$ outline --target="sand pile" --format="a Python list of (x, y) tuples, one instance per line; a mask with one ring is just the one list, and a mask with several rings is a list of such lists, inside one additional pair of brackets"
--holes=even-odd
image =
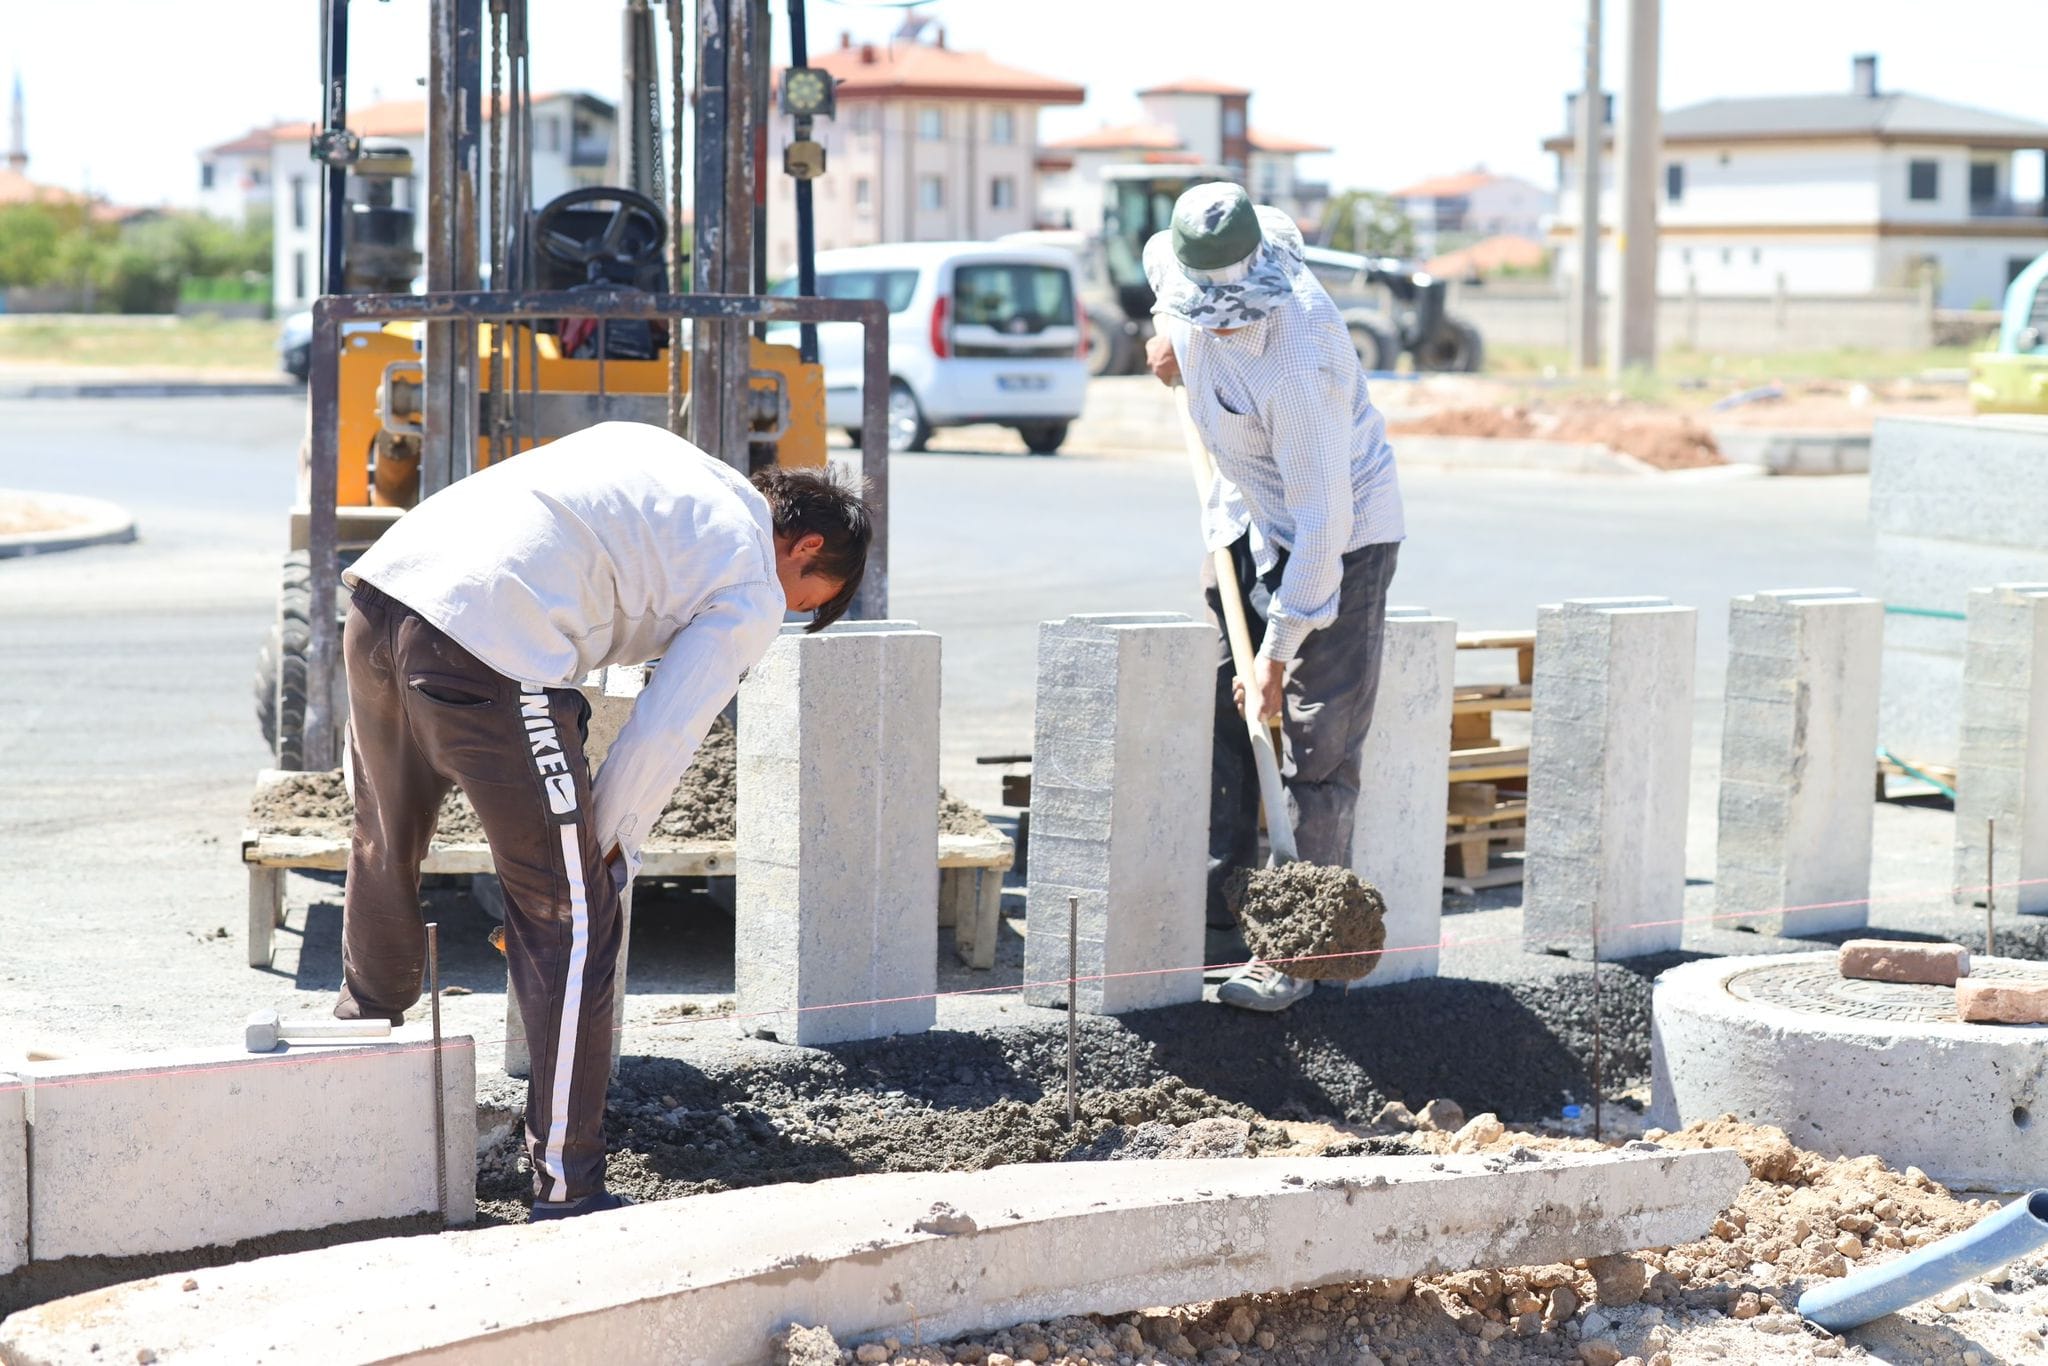
[(1296, 862), (1273, 868), (1242, 871), (1233, 882), (1232, 895), (1240, 910), (1239, 920), (1248, 948), (1261, 960), (1280, 964), (1293, 976), (1323, 980), (1355, 980), (1369, 975), (1385, 942), (1385, 905), (1378, 891), (1347, 869)]

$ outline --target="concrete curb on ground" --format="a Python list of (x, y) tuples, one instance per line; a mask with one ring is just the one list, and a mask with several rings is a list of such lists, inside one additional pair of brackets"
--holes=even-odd
[(145, 399), (280, 396), (301, 395), (305, 387), (287, 378), (277, 381), (72, 381), (16, 383), (0, 382), (0, 400), (93, 399)]
[(1775, 475), (1809, 476), (1869, 473), (1870, 465), (1871, 433), (1867, 431), (1785, 430), (1721, 427), (1710, 429), (1716, 443), (1730, 463), (1760, 467)]
[(104, 544), (129, 543), (138, 539), (134, 516), (116, 504), (95, 498), (13, 490), (2, 490), (51, 510), (73, 514), (82, 519), (75, 524), (46, 531), (0, 534), (0, 559), (50, 553)]

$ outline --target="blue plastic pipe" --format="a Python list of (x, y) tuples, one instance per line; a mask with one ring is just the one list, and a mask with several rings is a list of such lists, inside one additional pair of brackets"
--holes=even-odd
[(1806, 1291), (1797, 1303), (1800, 1315), (1833, 1333), (1843, 1332), (1932, 1297), (1957, 1284), (2022, 1257), (2048, 1242), (2048, 1190), (2036, 1190), (1982, 1220), (1970, 1229), (1920, 1249), (1903, 1258), (1838, 1281), (1829, 1281)]

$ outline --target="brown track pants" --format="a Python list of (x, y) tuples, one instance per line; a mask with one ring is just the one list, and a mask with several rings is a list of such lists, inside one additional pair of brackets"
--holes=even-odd
[(459, 785), (480, 818), (506, 896), (506, 954), (532, 1055), (525, 1123), (537, 1199), (572, 1200), (604, 1189), (603, 1122), (610, 1064), (614, 982), (621, 927), (619, 892), (592, 831), (590, 779), (583, 749), (589, 706), (577, 690), (520, 683), (498, 674), (408, 607), (366, 583), (356, 588), (344, 630), (343, 650), (348, 683), (355, 827), (346, 880), (343, 937), (344, 984), (334, 1013), (341, 1018), (397, 1018), (421, 996), (425, 937), (418, 896), (421, 867), (446, 793)]

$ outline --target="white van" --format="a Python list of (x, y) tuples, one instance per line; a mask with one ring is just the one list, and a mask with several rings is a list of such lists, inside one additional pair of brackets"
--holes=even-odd
[[(1070, 254), (1053, 249), (980, 243), (914, 243), (852, 248), (818, 253), (817, 292), (821, 297), (880, 299), (889, 308), (889, 445), (892, 452), (923, 450), (934, 428), (989, 423), (1014, 427), (1034, 454), (1055, 454), (1083, 408), (1088, 377), (1075, 264)], [(845, 428), (858, 444), (861, 415), (862, 333), (856, 324), (827, 324), (819, 327), (820, 358), (825, 372), (828, 423)], [(771, 340), (795, 345), (798, 331), (795, 323), (770, 327)], [(795, 279), (777, 284), (776, 294), (795, 294)]]

